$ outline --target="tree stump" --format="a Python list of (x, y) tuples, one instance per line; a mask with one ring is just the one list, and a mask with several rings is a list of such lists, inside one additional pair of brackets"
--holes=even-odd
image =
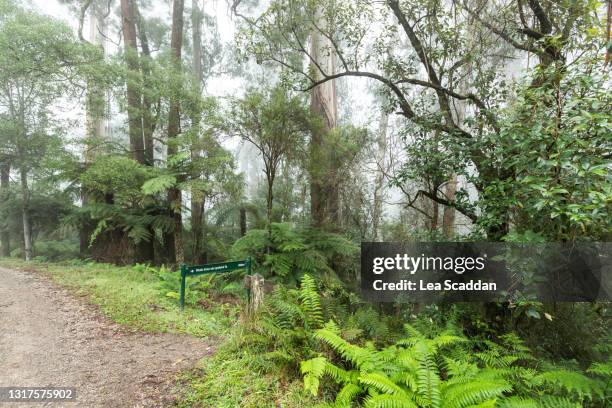
[(249, 292), (249, 299), (246, 312), (247, 312), (247, 316), (252, 316), (256, 314), (256, 313), (263, 303), (264, 299), (264, 277), (259, 274), (245, 276), (244, 281), (244, 285)]

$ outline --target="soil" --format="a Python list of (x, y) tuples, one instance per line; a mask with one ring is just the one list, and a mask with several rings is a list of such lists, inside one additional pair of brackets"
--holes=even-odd
[(92, 305), (37, 273), (0, 268), (0, 387), (72, 387), (76, 389), (76, 400), (72, 402), (16, 403), (0, 402), (0, 407), (148, 407), (171, 407), (175, 399), (173, 389), (178, 371), (191, 369), (198, 360), (214, 352), (214, 342), (185, 335), (162, 333), (146, 333), (112, 323)]

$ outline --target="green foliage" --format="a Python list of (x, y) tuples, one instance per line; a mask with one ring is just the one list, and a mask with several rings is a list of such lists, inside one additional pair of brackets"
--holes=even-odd
[(310, 275), (306, 274), (302, 277), (300, 289), (289, 289), (279, 286), (266, 302), (266, 307), (258, 322), (251, 327), (253, 332), (244, 340), (246, 344), (258, 347), (262, 355), (263, 360), (280, 368), (291, 376), (296, 378), (298, 371), (298, 363), (303, 359), (312, 355), (315, 341), (313, 335), (315, 330), (323, 326), (324, 318), (324, 312), (316, 282)]
[[(517, 98), (507, 110), (507, 116), (501, 133), (490, 138), (487, 143), (493, 141), (496, 147), (495, 160), (513, 176), (487, 185), (483, 197), (485, 205), (506, 203), (512, 207), (513, 220), (519, 232), (534, 231), (549, 239), (558, 240), (574, 239), (580, 235), (602, 240), (611, 230), (610, 204), (612, 196), (610, 179), (609, 136), (612, 123), (612, 98), (606, 84), (610, 82), (609, 72), (592, 68), (597, 63), (588, 59), (572, 65), (563, 72), (562, 80), (554, 88), (523, 85), (518, 91)], [(556, 98), (556, 103), (541, 103)]]
[(235, 242), (232, 248), (232, 256), (238, 258), (253, 256), (256, 270), (275, 282), (279, 280), (289, 283), (297, 282), (303, 274), (309, 274), (315, 276), (326, 276), (331, 279), (336, 275), (331, 267), (332, 263), (339, 265), (343, 263), (349, 268), (349, 258), (356, 253), (357, 248), (352, 242), (339, 235), (308, 229), (294, 229), (290, 223), (272, 223), (268, 230), (250, 230), (246, 235)]
[[(330, 322), (322, 329), (318, 329), (315, 336), (342, 358), (337, 364), (329, 357), (321, 355), (302, 362), (301, 367), (305, 390), (317, 395), (324, 377), (329, 378), (341, 387), (336, 396), (335, 405), (341, 407), (357, 406), (380, 407), (448, 407), (490, 406), (519, 407), (574, 406), (585, 401), (603, 401), (605, 397), (601, 382), (576, 371), (556, 369), (540, 372), (528, 366), (529, 361), (534, 362), (532, 355), (516, 335), (502, 336), (502, 344), (487, 342), (484, 350), (472, 354), (469, 350), (470, 342), (451, 328), (433, 337), (426, 336), (410, 325), (405, 326), (406, 337), (380, 350), (367, 343), (363, 346), (352, 344), (342, 338), (336, 325)], [(595, 371), (607, 374), (601, 365), (596, 365)]]

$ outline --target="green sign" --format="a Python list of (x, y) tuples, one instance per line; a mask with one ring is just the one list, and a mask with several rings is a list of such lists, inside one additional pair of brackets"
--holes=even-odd
[(181, 266), (181, 277), (180, 300), (181, 309), (184, 308), (186, 283), (187, 276), (197, 276), (205, 274), (228, 272), (247, 268), (249, 275), (251, 270), (251, 259), (249, 258), (245, 260), (237, 261), (190, 266), (185, 265)]

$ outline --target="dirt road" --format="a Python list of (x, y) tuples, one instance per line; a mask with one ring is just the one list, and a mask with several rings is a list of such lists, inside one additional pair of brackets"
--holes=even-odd
[(67, 387), (76, 387), (76, 401), (71, 403), (0, 403), (2, 407), (23, 408), (27, 406), (72, 407), (159, 407), (172, 405), (172, 379), (177, 371), (193, 366), (198, 359), (212, 352), (212, 345), (203, 340), (188, 336), (168, 334), (150, 334), (131, 331), (109, 321), (92, 306), (38, 274), (0, 268), (0, 386)]

